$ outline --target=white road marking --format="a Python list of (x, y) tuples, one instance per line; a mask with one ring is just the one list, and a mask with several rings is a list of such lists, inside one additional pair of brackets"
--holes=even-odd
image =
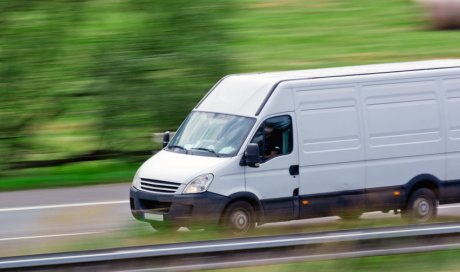
[(59, 234), (49, 235), (31, 236), (18, 237), (4, 238), (0, 238), (0, 241), (7, 241), (20, 240), (31, 239), (50, 238), (57, 237), (76, 236), (84, 235), (99, 234), (104, 232), (82, 232), (80, 233), (75, 233)]
[(135, 254), (162, 252), (172, 252), (180, 250), (209, 250), (213, 248), (226, 247), (233, 247), (245, 245), (261, 246), (265, 244), (270, 244), (290, 242), (305, 242), (313, 240), (327, 242), (327, 240), (332, 240), (340, 238), (361, 238), (371, 235), (377, 235), (400, 234), (414, 232), (437, 230), (457, 230), (460, 228), (459, 224), (454, 226), (434, 227), (384, 231), (356, 232), (352, 233), (336, 234), (335, 235), (331, 234), (323, 236), (317, 236), (300, 238), (298, 237), (271, 240), (247, 242), (248, 241), (238, 242), (206, 245), (190, 246), (169, 247), (171, 248), (144, 249), (124, 250), (106, 253), (87, 254), (77, 255), (70, 255), (58, 257), (50, 257), (34, 258), (22, 260), (13, 260), (0, 262), (0, 265), (5, 265), (19, 263), (24, 263), (39, 262), (57, 260), (82, 259), (87, 258), (104, 257), (111, 256), (111, 257)]
[(455, 204), (451, 205), (446, 205), (440, 206), (437, 208), (442, 209), (456, 208), (460, 208), (460, 204)]
[(0, 212), (24, 211), (30, 210), (49, 209), (63, 208), (76, 207), (83, 207), (87, 206), (104, 205), (125, 204), (129, 203), (129, 200), (122, 200), (120, 201), (111, 201), (99, 202), (77, 203), (68, 204), (50, 205), (36, 206), (22, 207), (18, 207), (6, 208), (0, 209)]

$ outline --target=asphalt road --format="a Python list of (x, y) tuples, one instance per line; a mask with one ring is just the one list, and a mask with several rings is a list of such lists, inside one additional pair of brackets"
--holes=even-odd
[(40, 252), (45, 246), (53, 248), (72, 239), (99, 237), (104, 234), (125, 228), (129, 224), (136, 223), (131, 215), (128, 201), (130, 184), (103, 185), (60, 189), (32, 190), (0, 193), (0, 256), (9, 256), (18, 254)]
[[(137, 222), (131, 217), (128, 198), (130, 183), (125, 184), (105, 185), (58, 189), (21, 191), (0, 193), (0, 256), (10, 256), (27, 253), (32, 254), (46, 246), (50, 248), (57, 247), (59, 243), (82, 238), (86, 239), (94, 237), (96, 239), (102, 235), (127, 229), (134, 224), (141, 224), (149, 229), (148, 224)], [(332, 222), (340, 220), (336, 217), (323, 218), (264, 225), (265, 228), (284, 226), (293, 226)], [(451, 216), (460, 218), (460, 204), (454, 205), (440, 206), (439, 216)], [(368, 213), (362, 216), (363, 220), (375, 218), (391, 218), (396, 216), (390, 213), (386, 214), (380, 213)]]

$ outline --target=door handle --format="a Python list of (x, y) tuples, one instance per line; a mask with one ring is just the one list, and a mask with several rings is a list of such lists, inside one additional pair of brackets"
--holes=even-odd
[(290, 175), (299, 175), (299, 165), (292, 165), (289, 167), (289, 171)]

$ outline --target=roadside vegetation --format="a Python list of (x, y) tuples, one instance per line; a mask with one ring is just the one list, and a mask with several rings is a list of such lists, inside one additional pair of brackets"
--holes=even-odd
[(259, 0), (219, 1), (204, 0), (194, 1), (177, 0), (165, 1), (122, 0), (109, 2), (100, 0), (80, 1), (30, 1), (0, 1), (0, 153), (0, 190), (10, 190), (130, 181), (137, 167), (160, 146), (151, 142), (152, 133), (176, 129), (191, 109), (218, 79), (230, 73), (300, 69), (346, 65), (460, 57), (458, 31), (433, 31), (426, 22), (424, 12), (415, 2), (402, 0), (376, 1), (355, 0), (349, 1), (330, 0), (322, 1), (263, 1)]
[(368, 272), (379, 271), (394, 271), (417, 272), (430, 272), (434, 271), (441, 272), (446, 272), (457, 271), (460, 266), (460, 260), (458, 257), (460, 249), (453, 250), (437, 251), (424, 253), (381, 256), (343, 259), (336, 260), (320, 261), (305, 262), (253, 267), (212, 270), (222, 272), (230, 271), (243, 272), (276, 272), (303, 271), (307, 272), (311, 271), (318, 272), (345, 272), (364, 271)]

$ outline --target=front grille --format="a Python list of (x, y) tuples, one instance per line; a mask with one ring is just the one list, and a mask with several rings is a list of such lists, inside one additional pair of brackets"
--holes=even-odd
[(164, 181), (141, 178), (141, 189), (147, 191), (166, 194), (175, 194), (181, 184), (179, 183), (170, 182)]

